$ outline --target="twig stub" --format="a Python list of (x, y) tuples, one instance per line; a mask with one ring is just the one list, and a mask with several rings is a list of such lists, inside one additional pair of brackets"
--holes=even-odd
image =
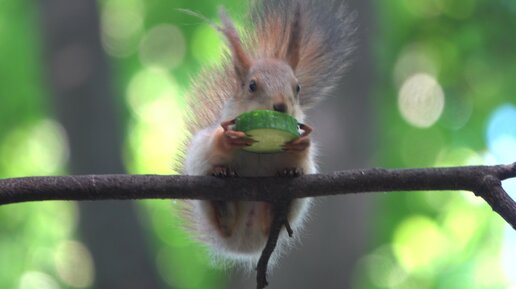
[(287, 228), (287, 233), (288, 231), (290, 236), (292, 231), (288, 222), (288, 214), (291, 200), (287, 201), (283, 200), (272, 204), (273, 212), (273, 219), (272, 221), (268, 240), (263, 250), (258, 262), (257, 267), (257, 288), (260, 289), (264, 288), (268, 285), (267, 278), (267, 270), (269, 261), (276, 247), (281, 231), (283, 227), (290, 228), (290, 232)]

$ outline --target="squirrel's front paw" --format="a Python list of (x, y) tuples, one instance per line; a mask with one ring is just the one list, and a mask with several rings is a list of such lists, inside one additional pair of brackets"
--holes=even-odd
[(242, 148), (246, 146), (250, 146), (256, 141), (248, 137), (244, 132), (232, 130), (228, 127), (235, 123), (235, 119), (228, 121), (222, 123), (221, 126), (223, 130), (218, 134), (219, 140), (219, 144), (220, 148), (224, 150), (229, 151)]
[(311, 141), (308, 135), (312, 132), (312, 128), (307, 125), (303, 124), (299, 124), (300, 128), (304, 131), (302, 135), (298, 138), (287, 143), (283, 145), (282, 150), (288, 152), (302, 152), (306, 150), (310, 145)]
[(305, 136), (306, 137), (301, 137), (297, 139), (287, 143), (282, 147), (283, 151), (290, 152), (302, 152), (306, 150), (310, 145), (310, 138)]

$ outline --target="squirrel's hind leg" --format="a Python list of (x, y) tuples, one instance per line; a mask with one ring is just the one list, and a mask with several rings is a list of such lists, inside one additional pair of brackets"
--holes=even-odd
[[(238, 207), (236, 202), (226, 201), (210, 201), (210, 204), (213, 210), (214, 222), (217, 229), (218, 229), (222, 236), (226, 237), (230, 237), (234, 230), (237, 223), (238, 213)], [(212, 168), (211, 173), (212, 176), (225, 178), (228, 177), (237, 177), (238, 175), (235, 170), (229, 167), (225, 166), (216, 166)]]
[(232, 235), (237, 224), (238, 212), (238, 207), (235, 202), (221, 201), (210, 201), (210, 204), (213, 210), (214, 218), (214, 222), (217, 229), (221, 234), (221, 235), (225, 237), (229, 237)]

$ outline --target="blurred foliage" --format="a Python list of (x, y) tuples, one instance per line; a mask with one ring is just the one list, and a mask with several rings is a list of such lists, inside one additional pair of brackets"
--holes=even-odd
[[(49, 117), (49, 106), (43, 83), (40, 37), (36, 6), (29, 1), (1, 1), (0, 6), (0, 84), (0, 178), (19, 176), (64, 174), (68, 155), (68, 149), (64, 132), (61, 126)], [(74, 241), (77, 222), (77, 209), (75, 204), (70, 202), (49, 202), (20, 204), (4, 206), (0, 209), (0, 274), (0, 288), (18, 288), (22, 289), (39, 288), (45, 289), (72, 288), (80, 282), (81, 287), (87, 287), (92, 281), (92, 269), (79, 272), (78, 267), (71, 267), (74, 256), (82, 260), (81, 264), (86, 265), (89, 253), (78, 242)], [(85, 250), (75, 250), (80, 247)]]
[[(510, 36), (511, 27), (516, 27), (516, 5), (511, 0), (432, 0), (424, 1), (397, 0), (374, 2), (377, 14), (378, 30), (374, 36), (374, 55), (379, 81), (376, 88), (375, 101), (381, 134), (376, 154), (379, 164), (388, 167), (443, 166), (495, 163), (516, 161), (516, 84), (513, 79), (516, 74), (516, 38)], [(110, 58), (115, 90), (125, 108), (127, 126), (124, 159), (129, 173), (171, 173), (180, 153), (179, 148), (185, 136), (185, 125), (181, 117), (190, 79), (203, 65), (216, 63), (221, 51), (221, 38), (204, 21), (180, 12), (175, 8), (187, 8), (214, 19), (218, 4), (227, 7), (232, 15), (241, 15), (246, 7), (241, 1), (184, 1), (99, 0), (102, 44)], [(469, 193), (422, 192), (379, 195), (377, 199), (378, 218), (372, 220), (371, 251), (357, 263), (355, 288), (505, 288), (516, 285), (516, 236), (490, 208)], [(41, 43), (36, 4), (26, 0), (0, 1), (0, 177), (65, 174), (68, 157), (66, 134), (50, 113), (41, 61)], [(0, 288), (88, 288), (94, 277), (93, 263), (86, 247), (76, 240), (77, 210), (75, 203), (50, 202), (3, 206), (0, 211)], [(206, 251), (186, 237), (176, 216), (180, 211), (176, 202), (143, 201), (139, 217), (145, 222), (156, 255), (154, 259), (161, 276), (171, 288), (224, 288), (224, 272), (212, 267)], [(515, 183), (504, 183), (511, 191), (516, 192)]]
[[(375, 96), (381, 134), (377, 154), (379, 165), (387, 167), (423, 167), (505, 163), (516, 161), (516, 92), (516, 84), (513, 79), (516, 74), (516, 38), (509, 36), (510, 27), (516, 27), (516, 10), (512, 1), (443, 0), (421, 1), (399, 0), (386, 2), (375, 1), (379, 27), (374, 42), (377, 72), (380, 77)], [(514, 231), (482, 201), (469, 193), (427, 192), (380, 195), (377, 201), (378, 218), (374, 219), (371, 252), (362, 259), (357, 267), (355, 288), (506, 288), (516, 285), (516, 256)], [(503, 184), (510, 192), (516, 192), (514, 182)], [(504, 263), (503, 259), (513, 260)]]

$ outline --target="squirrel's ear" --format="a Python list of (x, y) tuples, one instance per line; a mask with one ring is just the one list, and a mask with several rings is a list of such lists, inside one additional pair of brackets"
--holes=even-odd
[(301, 21), (300, 8), (299, 4), (298, 4), (295, 11), (294, 17), (290, 26), (290, 31), (289, 40), (288, 44), (286, 57), (289, 64), (294, 71), (299, 63), (300, 58), (300, 54), (302, 35), (302, 25)]
[(233, 58), (233, 62), (236, 72), (237, 76), (240, 80), (244, 81), (251, 65), (251, 61), (245, 52), (243, 48), (238, 34), (234, 25), (231, 20), (227, 15), (224, 9), (220, 7), (219, 13), (223, 26), (220, 30), (226, 37), (229, 43), (232, 53)]

